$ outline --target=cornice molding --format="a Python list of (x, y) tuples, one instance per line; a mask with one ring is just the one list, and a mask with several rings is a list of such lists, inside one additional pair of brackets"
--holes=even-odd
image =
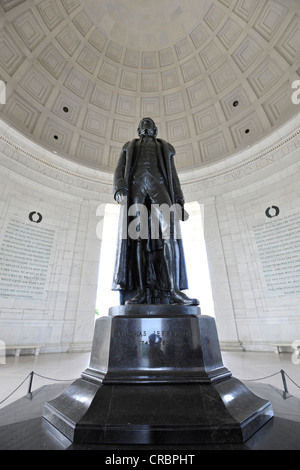
[[(255, 181), (264, 181), (266, 177), (282, 172), (285, 167), (295, 163), (295, 153), (300, 147), (300, 136), (299, 115), (285, 125), (278, 131), (266, 138), (260, 141), (251, 148), (236, 154), (229, 158), (208, 167), (203, 168), (196, 171), (183, 173), (180, 178), (183, 187), (184, 193), (199, 193), (210, 195), (217, 195), (231, 192), (234, 189), (247, 186)], [(284, 159), (284, 166), (280, 163)]]
[[(290, 158), (296, 150), (300, 148), (300, 137), (299, 116), (286, 123), (282, 128), (245, 151), (240, 152), (219, 162), (192, 172), (186, 172), (180, 173), (180, 178), (185, 194), (198, 193), (208, 196), (218, 195), (221, 187), (224, 193), (252, 183), (255, 176), (256, 181), (263, 180), (266, 176), (266, 168), (269, 176), (283, 170), (283, 166), (278, 166), (278, 162), (285, 158), (285, 167), (295, 162), (294, 158)], [(48, 178), (47, 185), (51, 185), (51, 179), (53, 182), (53, 186), (58, 189), (58, 184), (72, 192), (77, 189), (107, 195), (112, 195), (112, 174), (99, 171), (71, 162), (39, 146), (0, 120), (0, 152), (3, 156), (2, 164), (6, 169), (23, 177), (41, 183), (44, 178)]]

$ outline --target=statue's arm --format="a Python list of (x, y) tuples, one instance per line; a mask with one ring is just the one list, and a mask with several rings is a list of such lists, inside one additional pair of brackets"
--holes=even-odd
[(170, 144), (170, 151), (171, 169), (173, 184), (174, 199), (176, 203), (178, 203), (182, 205), (184, 204), (184, 198), (179, 179), (178, 175), (176, 170), (174, 161), (175, 151), (174, 147)]
[(122, 149), (116, 168), (114, 173), (113, 186), (113, 190), (114, 198), (119, 204), (121, 201), (121, 199), (127, 195), (128, 189), (127, 185), (124, 178), (126, 163), (127, 154), (126, 152), (127, 144), (125, 144)]

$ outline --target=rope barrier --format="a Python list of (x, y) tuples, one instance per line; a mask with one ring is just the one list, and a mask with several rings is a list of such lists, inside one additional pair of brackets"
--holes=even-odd
[(249, 382), (254, 381), (265, 380), (263, 379), (269, 378), (276, 375), (280, 373), (280, 371), (277, 372), (273, 374), (269, 375), (268, 376), (255, 379), (244, 379), (244, 380)]
[[(77, 379), (58, 379), (45, 376), (32, 371), (25, 378), (8, 396), (1, 401), (0, 400), (0, 405), (3, 403), (15, 393), (25, 382), (28, 378), (30, 378), (28, 390), (28, 394), (31, 393), (32, 386), (33, 380), (33, 376), (35, 375), (39, 377), (44, 379), (53, 381), (64, 382), (74, 381)], [(241, 381), (245, 381), (249, 382), (256, 381), (261, 381), (279, 374), (281, 374), (282, 379), (285, 393), (289, 393), (287, 387), (285, 376), (298, 388), (300, 389), (300, 386), (287, 374), (281, 368), (281, 370), (275, 373), (271, 374), (267, 376), (254, 379), (245, 379)]]
[(49, 379), (47, 380), (60, 381), (64, 382), (67, 381), (73, 381), (77, 379), (57, 379), (48, 377), (38, 374), (34, 372), (33, 371), (34, 375), (36, 375), (42, 378)]
[(296, 387), (300, 389), (300, 387), (295, 381), (290, 378), (288, 374), (284, 372), (285, 374), (288, 378)]
[(0, 405), (16, 392), (23, 384), (27, 379), (29, 376), (30, 378), (31, 373), (29, 374), (28, 374), (26, 378), (20, 383), (18, 387), (15, 387), (17, 388), (13, 390), (5, 399), (0, 402)]
[(1, 401), (0, 400), (0, 405), (3, 403), (15, 393), (24, 383), (29, 377), (30, 379), (29, 383), (28, 392), (26, 393), (31, 393), (32, 384), (33, 380), (33, 376), (35, 375), (48, 380), (55, 381), (60, 381), (64, 382), (73, 381), (77, 379), (59, 379), (47, 377), (34, 372), (33, 370), (32, 372), (30, 372), (20, 384), (5, 398)]
[(288, 378), (296, 387), (300, 389), (300, 387), (285, 371), (281, 369), (281, 370), (275, 373), (268, 376), (255, 379), (245, 380), (249, 382), (254, 381), (258, 381), (263, 380), (269, 378), (278, 374), (282, 374), (281, 375), (285, 393), (289, 393), (288, 390), (286, 381), (285, 377), (289, 377)]

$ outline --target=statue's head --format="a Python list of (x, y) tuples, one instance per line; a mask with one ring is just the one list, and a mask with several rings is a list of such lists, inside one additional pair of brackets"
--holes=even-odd
[(157, 136), (158, 130), (153, 119), (152, 119), (148, 117), (147, 118), (143, 118), (140, 122), (137, 130), (138, 134), (141, 137), (143, 135)]

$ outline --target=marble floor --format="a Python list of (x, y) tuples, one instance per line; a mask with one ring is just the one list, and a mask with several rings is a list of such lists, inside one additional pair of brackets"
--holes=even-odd
[[(177, 445), (159, 444), (147, 445), (99, 443), (93, 444), (73, 443), (69, 440), (42, 417), (44, 404), (62, 393), (68, 387), (68, 381), (73, 382), (89, 364), (90, 353), (43, 354), (36, 356), (6, 357), (6, 364), (0, 364), (0, 450), (101, 450), (102, 459), (106, 459), (108, 455), (114, 455), (114, 451), (135, 453), (140, 456), (142, 452), (178, 452), (178, 450), (191, 450), (198, 463), (202, 462), (202, 450), (300, 450), (300, 365), (293, 363), (291, 354), (287, 353), (282, 354), (250, 352), (234, 352), (222, 351), (224, 365), (232, 372), (234, 377), (240, 380), (257, 396), (270, 401), (275, 416), (243, 443), (228, 442), (212, 444), (183, 444)], [(284, 370), (289, 394), (285, 393), (280, 370)], [(28, 394), (29, 378), (33, 370), (32, 393)], [(147, 462), (146, 458), (141, 462)]]
[[(0, 364), (0, 409), (22, 397), (28, 392), (29, 380), (28, 376), (33, 370), (34, 374), (32, 386), (32, 391), (42, 386), (70, 380), (70, 382), (79, 377), (81, 373), (89, 364), (90, 353), (68, 353), (58, 354), (42, 354), (38, 356), (24, 355), (17, 357), (10, 356), (6, 358), (6, 364)], [(280, 370), (285, 371), (288, 393), (300, 399), (300, 365), (293, 364), (291, 352), (278, 354), (265, 352), (236, 352), (222, 351), (224, 365), (232, 372), (233, 376), (243, 381), (253, 381), (258, 383), (269, 384), (281, 390), (284, 390)]]

